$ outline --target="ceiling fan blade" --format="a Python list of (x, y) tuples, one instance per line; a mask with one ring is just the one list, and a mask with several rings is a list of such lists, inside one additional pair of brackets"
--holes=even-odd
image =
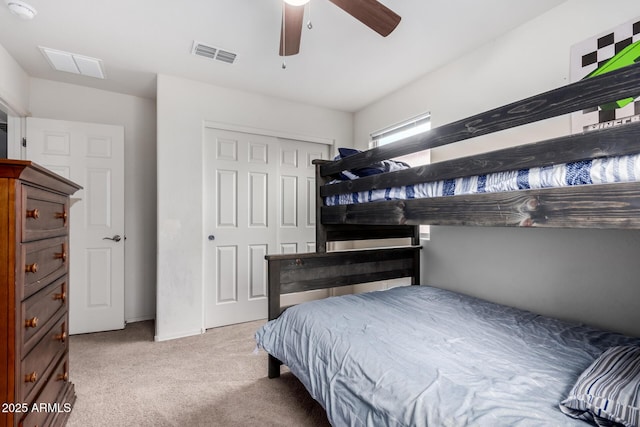
[(376, 32), (385, 37), (389, 35), (397, 26), (401, 20), (400, 16), (376, 0), (328, 0)]
[(304, 5), (300, 6), (293, 6), (283, 1), (284, 13), (281, 31), (279, 55), (282, 56), (289, 56), (299, 53), (304, 13)]

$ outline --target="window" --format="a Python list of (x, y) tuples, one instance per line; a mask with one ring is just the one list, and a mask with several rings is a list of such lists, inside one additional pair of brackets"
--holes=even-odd
[[(375, 147), (380, 146), (394, 142), (429, 131), (431, 128), (430, 113), (426, 113), (413, 118), (381, 130), (371, 134), (370, 147)], [(430, 163), (430, 149), (410, 154), (393, 159), (404, 162), (414, 167)], [(420, 225), (420, 235), (422, 239), (429, 239), (429, 225)]]
[(426, 113), (421, 115), (400, 123), (371, 134), (372, 146), (380, 146), (428, 131), (431, 127), (430, 118), (430, 113)]

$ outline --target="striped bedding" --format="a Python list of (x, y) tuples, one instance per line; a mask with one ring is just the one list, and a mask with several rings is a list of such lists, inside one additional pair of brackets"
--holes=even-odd
[[(586, 160), (544, 167), (509, 171), (489, 174), (410, 185), (406, 186), (344, 194), (325, 197), (325, 206), (331, 206), (364, 203), (389, 200), (402, 200), (457, 195), (547, 188), (591, 184), (599, 184), (636, 181), (640, 179), (640, 154)], [(342, 173), (349, 179), (358, 179), (357, 175)]]

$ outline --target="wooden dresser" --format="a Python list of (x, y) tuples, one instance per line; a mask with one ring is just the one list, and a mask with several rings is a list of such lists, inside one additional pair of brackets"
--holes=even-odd
[(0, 164), (0, 344), (0, 407), (0, 426), (42, 427), (65, 424), (75, 400), (74, 386), (69, 380), (68, 346), (69, 232), (69, 196), (82, 187), (32, 162), (1, 159)]

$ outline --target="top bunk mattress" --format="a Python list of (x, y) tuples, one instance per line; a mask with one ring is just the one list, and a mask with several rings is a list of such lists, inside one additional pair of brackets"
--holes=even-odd
[[(592, 184), (631, 182), (640, 180), (640, 154), (592, 159), (536, 168), (524, 169), (422, 183), (404, 186), (333, 195), (324, 198), (325, 206), (335, 206), (394, 200), (404, 200), (448, 196), (562, 187)], [(408, 168), (409, 166), (401, 162), (383, 161), (376, 167), (364, 168), (358, 171), (344, 171), (341, 175), (341, 179), (357, 179), (364, 176)]]

